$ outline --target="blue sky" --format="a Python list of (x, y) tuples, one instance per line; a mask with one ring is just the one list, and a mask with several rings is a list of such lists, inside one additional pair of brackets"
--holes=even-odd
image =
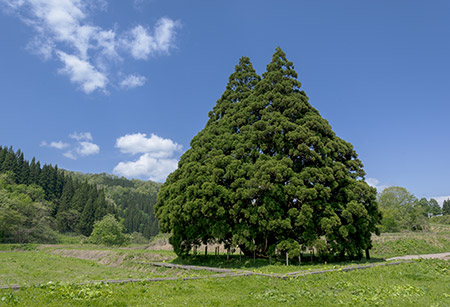
[(294, 65), (311, 104), (327, 119), (338, 136), (353, 144), (365, 166), (368, 181), (380, 189), (392, 185), (403, 186), (418, 197), (450, 197), (450, 128), (448, 119), (450, 112), (450, 2), (446, 0), (420, 1), (411, 0), (381, 1), (255, 1), (206, 1), (144, 0), (122, 1), (64, 0), (0, 0), (0, 99), (1, 103), (0, 144), (22, 150), (29, 160), (34, 156), (43, 163), (56, 164), (61, 168), (90, 173), (106, 172), (129, 177), (161, 181), (176, 167), (177, 159), (189, 146), (190, 139), (205, 126), (208, 114), (224, 90), (228, 78), (241, 56), (248, 56), (259, 74), (263, 73), (276, 47), (280, 45)]

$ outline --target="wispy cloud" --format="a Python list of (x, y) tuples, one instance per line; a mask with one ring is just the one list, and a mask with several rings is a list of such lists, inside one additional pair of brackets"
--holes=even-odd
[(99, 71), (92, 65), (87, 61), (83, 60), (78, 57), (74, 55), (70, 55), (63, 52), (58, 52), (58, 55), (63, 63), (64, 63), (64, 67), (59, 70), (60, 73), (68, 75), (71, 81), (74, 83), (80, 84), (83, 91), (87, 94), (91, 93), (97, 89), (105, 89), (108, 82), (108, 80), (105, 74)]
[(50, 147), (58, 149), (60, 149), (60, 150), (68, 147), (70, 145), (67, 143), (65, 143), (61, 141), (53, 141), (49, 143), (45, 142), (47, 141), (42, 141), (41, 144), (41, 146), (46, 147)]
[(127, 48), (128, 48), (132, 56), (136, 59), (146, 59), (151, 55), (157, 53), (168, 53), (173, 44), (174, 36), (173, 34), (176, 28), (179, 27), (179, 23), (168, 18), (161, 18), (157, 23), (153, 34), (151, 34), (149, 30), (140, 25), (133, 28), (128, 34), (126, 38), (122, 40), (122, 44)]
[[(97, 90), (107, 93), (108, 84), (124, 82), (119, 79), (120, 72), (114, 70), (115, 64), (123, 61), (125, 56), (129, 55), (133, 58), (139, 60), (146, 60), (150, 56), (158, 54), (167, 54), (174, 45), (176, 30), (180, 26), (179, 22), (166, 17), (161, 18), (155, 25), (152, 33), (147, 26), (137, 25), (130, 30), (120, 33), (115, 29), (105, 29), (96, 25), (92, 17), (95, 11), (107, 10), (107, 1), (70, 0), (0, 0), (8, 12), (16, 15), (27, 25), (34, 30), (35, 35), (30, 41), (27, 49), (34, 53), (39, 55), (45, 60), (55, 60), (60, 62), (61, 66), (58, 71), (62, 74), (68, 76), (72, 83), (77, 84), (82, 91), (89, 94)], [(142, 85), (143, 79), (135, 80), (134, 87)], [(131, 88), (134, 86), (118, 86), (122, 88)]]
[(380, 184), (379, 180), (375, 178), (368, 178), (365, 180), (369, 186), (374, 187), (376, 188), (378, 193), (380, 193), (386, 188), (390, 186), (388, 185), (386, 185)]
[(137, 75), (128, 75), (126, 78), (121, 81), (119, 85), (123, 88), (130, 89), (144, 85), (147, 79), (143, 76)]
[(85, 132), (79, 133), (75, 132), (71, 134), (70, 133), (69, 137), (78, 141), (92, 141), (93, 139), (93, 138), (90, 132)]
[(63, 155), (64, 156), (70, 159), (75, 160), (80, 157), (84, 157), (97, 154), (100, 152), (100, 148), (97, 144), (93, 143), (93, 138), (90, 132), (83, 132), (79, 133), (75, 132), (71, 134), (68, 137), (76, 141), (74, 142), (68, 143), (60, 141), (56, 142), (50, 142), (42, 141), (41, 146), (51, 147), (60, 150), (64, 150)]
[(140, 133), (124, 135), (116, 140), (116, 146), (123, 153), (135, 155), (140, 154), (139, 158), (133, 161), (127, 161), (118, 163), (113, 171), (116, 174), (128, 177), (141, 178), (147, 178), (156, 181), (164, 181), (167, 176), (177, 168), (178, 160), (174, 158), (175, 153), (182, 151), (182, 146), (169, 139), (165, 139), (153, 134), (148, 138), (146, 134)]
[(79, 142), (78, 146), (76, 149), (77, 154), (78, 154), (81, 156), (87, 156), (97, 154), (100, 152), (100, 149), (98, 145), (90, 142)]

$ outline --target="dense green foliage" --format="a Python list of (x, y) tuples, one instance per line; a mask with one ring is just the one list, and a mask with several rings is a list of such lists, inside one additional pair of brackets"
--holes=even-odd
[(423, 208), (424, 212), (424, 215), (427, 216), (430, 214), (432, 216), (434, 216), (442, 214), (442, 209), (436, 200), (432, 198), (433, 199), (427, 200), (426, 198), (422, 198), (416, 202)]
[(57, 238), (56, 234), (51, 227), (52, 223), (51, 214), (53, 207), (52, 203), (44, 199), (44, 190), (39, 186), (35, 185), (15, 184), (10, 173), (0, 174), (0, 242), (15, 242), (19, 243), (32, 242), (56, 242)]
[(117, 221), (113, 215), (108, 214), (100, 221), (95, 221), (94, 228), (90, 237), (90, 242), (96, 244), (101, 244), (109, 246), (117, 245), (119, 246), (124, 245), (127, 241), (127, 236), (122, 232), (123, 226)]
[(177, 170), (170, 175), (160, 191), (155, 209), (162, 231), (171, 232), (170, 242), (177, 254), (182, 255), (201, 243), (215, 242), (225, 244), (228, 248), (237, 246), (247, 255), (268, 256), (274, 254), (276, 250), (288, 252), (290, 256), (296, 256), (305, 249), (314, 249), (323, 256), (360, 258), (363, 251), (371, 248), (371, 234), (377, 232), (377, 225), (381, 217), (377, 207), (375, 189), (366, 184), (362, 164), (352, 146), (335, 135), (329, 124), (309, 103), (306, 94), (302, 90), (292, 63), (287, 60), (284, 52), (278, 47), (262, 78), (256, 74), (248, 58), (242, 57), (231, 77), (224, 93), (210, 114), (206, 127), (191, 140), (191, 147), (181, 158)]
[[(153, 213), (153, 207), (156, 202), (156, 195), (161, 184), (149, 181), (131, 180), (106, 174), (84, 174), (60, 170), (57, 166), (45, 165), (41, 167), (39, 162), (33, 158), (31, 162), (26, 161), (21, 151), (14, 152), (12, 148), (0, 147), (0, 173), (1, 177), (0, 194), (0, 219), (3, 223), (0, 227), (0, 242), (55, 242), (57, 238), (55, 232), (80, 234), (86, 236), (91, 234), (95, 221), (101, 220), (108, 213), (113, 214), (121, 220), (127, 233), (139, 232), (147, 239), (156, 235), (159, 231), (157, 221)], [(136, 240), (144, 241), (135, 234)]]
[(446, 199), (448, 200), (444, 200), (443, 204), (442, 213), (444, 215), (450, 215), (450, 199)]
[(450, 225), (450, 215), (444, 215), (440, 216), (436, 216), (431, 218), (430, 221), (432, 223), (448, 225)]
[(156, 196), (159, 191), (161, 184), (157, 182), (137, 180), (138, 179), (129, 180), (123, 177), (120, 178), (116, 176), (104, 173), (100, 174), (86, 174), (71, 172), (65, 172), (82, 181), (86, 180), (91, 184), (95, 184), (105, 192), (106, 198), (114, 204), (118, 211), (118, 215), (123, 219), (124, 229), (126, 233), (138, 232), (144, 235), (147, 239), (156, 236), (159, 231), (158, 224), (153, 212), (153, 208), (156, 202)]
[(0, 233), (0, 242), (55, 242), (55, 233), (51, 230), (57, 230), (61, 232), (73, 232), (87, 236), (91, 234), (94, 223), (108, 213), (115, 213), (114, 205), (106, 200), (103, 190), (92, 184), (74, 179), (60, 171), (57, 166), (45, 165), (41, 167), (39, 162), (34, 157), (30, 163), (25, 160), (22, 151), (14, 152), (12, 148), (0, 147), (0, 207), (2, 223)]
[(441, 213), (441, 208), (435, 199), (428, 200), (424, 198), (419, 200), (412, 194), (408, 192), (405, 188), (393, 186), (385, 189), (380, 193), (378, 194), (377, 198), (383, 217), (381, 228), (381, 232), (395, 232), (413, 230), (411, 231), (423, 230), (428, 223), (428, 214), (437, 215)]

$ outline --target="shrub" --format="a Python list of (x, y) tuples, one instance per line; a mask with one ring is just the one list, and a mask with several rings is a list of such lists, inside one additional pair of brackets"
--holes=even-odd
[(108, 246), (115, 245), (123, 245), (127, 243), (127, 237), (122, 231), (123, 227), (112, 215), (108, 214), (100, 221), (95, 222), (93, 231), (90, 237), (90, 242), (96, 244), (103, 244)]

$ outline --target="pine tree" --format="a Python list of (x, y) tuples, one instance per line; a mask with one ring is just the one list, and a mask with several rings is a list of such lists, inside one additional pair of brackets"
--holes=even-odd
[(38, 184), (40, 175), (40, 163), (38, 160), (37, 164), (34, 156), (30, 164), (29, 179), (30, 184)]
[(1, 170), (2, 168), (2, 172), (7, 172), (7, 171), (11, 172), (11, 178), (14, 180), (16, 180), (16, 175), (15, 171), (17, 167), (17, 161), (15, 153), (12, 148), (11, 146), (6, 153), (2, 165)]
[(88, 198), (81, 212), (80, 219), (78, 225), (78, 229), (80, 233), (86, 236), (88, 236), (91, 234), (95, 220), (95, 208), (94, 203), (97, 195), (96, 190), (95, 188), (91, 188), (89, 192)]
[(294, 248), (323, 246), (332, 256), (359, 258), (371, 248), (371, 233), (377, 232), (377, 224), (381, 218), (375, 199), (376, 191), (364, 182), (364, 172), (352, 145), (337, 137), (326, 120), (311, 106), (305, 93), (300, 90), (301, 84), (296, 80), (297, 74), (281, 48), (277, 49), (261, 80), (255, 73), (247, 57), (242, 59), (231, 76), (225, 92), (215, 106), (205, 127), (191, 142), (191, 148), (181, 157), (178, 169), (168, 177), (159, 194), (155, 211), (163, 231), (172, 232), (171, 242), (177, 254), (184, 254), (201, 242), (215, 241), (229, 246), (236, 245), (248, 255), (270, 255), (277, 248)]
[(2, 167), (4, 160), (8, 151), (7, 147), (1, 147), (0, 145), (0, 171), (1, 173), (3, 169)]

